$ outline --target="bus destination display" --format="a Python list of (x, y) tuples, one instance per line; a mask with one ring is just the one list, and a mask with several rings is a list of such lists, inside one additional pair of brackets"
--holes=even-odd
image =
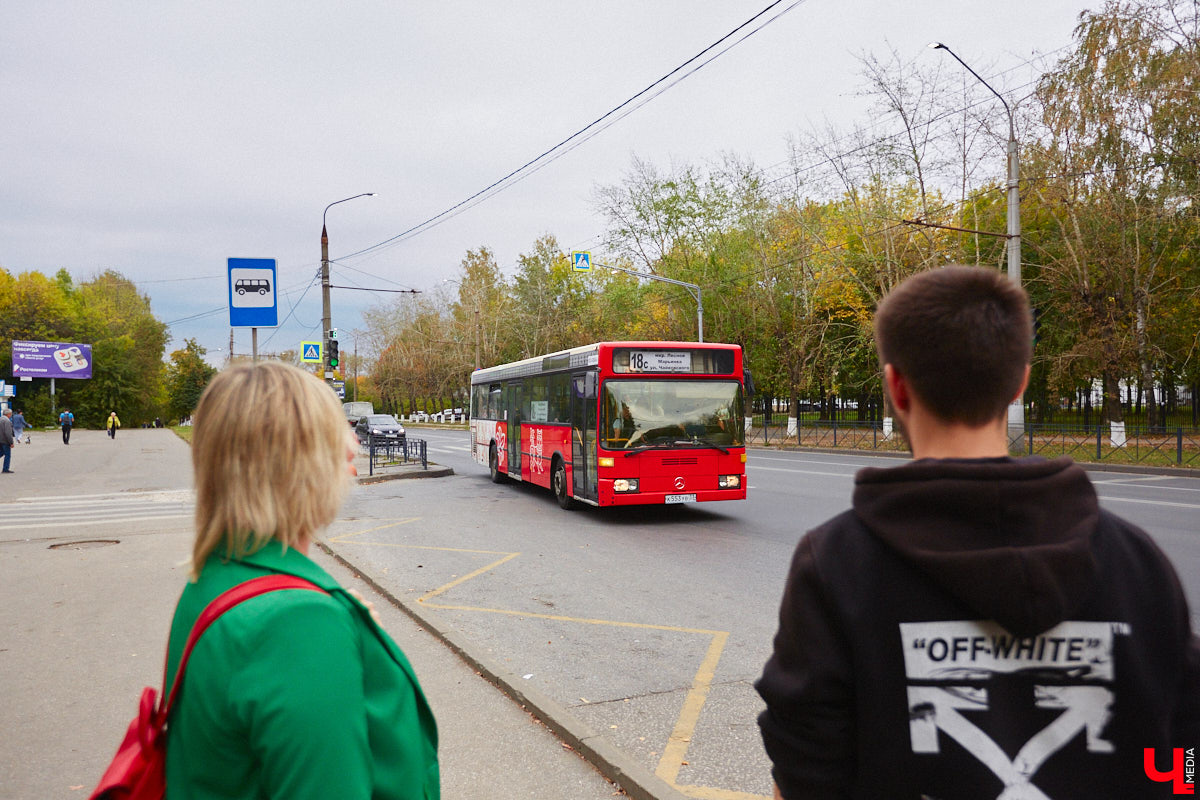
[(692, 373), (692, 351), (669, 351), (633, 350), (629, 353), (629, 372)]

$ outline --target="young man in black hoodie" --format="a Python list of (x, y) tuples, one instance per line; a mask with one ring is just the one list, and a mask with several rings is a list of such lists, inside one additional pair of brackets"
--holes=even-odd
[(804, 536), (797, 547), (784, 594), (773, 652), (756, 687), (768, 705), (759, 720), (779, 799), (892, 798), (1039, 800), (1170, 797), (1193, 788), (1185, 768), (1200, 746), (1200, 652), (1178, 576), (1145, 532), (1101, 509), (1086, 473), (1069, 459), (1011, 458), (1008, 453), (1007, 406), (1022, 395), (1029, 374), (1032, 334), (1026, 294), (995, 269), (953, 266), (922, 273), (899, 285), (878, 307), (875, 330), (886, 390), (915, 460), (891, 469), (864, 468), (856, 477), (852, 508)]

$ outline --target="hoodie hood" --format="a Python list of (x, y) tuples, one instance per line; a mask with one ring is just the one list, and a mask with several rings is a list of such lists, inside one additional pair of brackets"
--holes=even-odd
[(985, 618), (994, 620), (1015, 635), (1036, 635), (1067, 619), (1084, 601), (1096, 581), (1097, 569), (1090, 542), (1100, 517), (1097, 496), (1085, 472), (1068, 458), (1048, 460), (1035, 457), (1019, 459), (922, 459), (897, 468), (861, 470), (857, 475), (853, 501), (854, 513), (878, 539), (934, 582)]

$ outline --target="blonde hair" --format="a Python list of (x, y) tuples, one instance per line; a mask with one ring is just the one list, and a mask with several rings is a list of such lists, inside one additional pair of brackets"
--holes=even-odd
[(346, 459), (348, 436), (345, 420), (333, 391), (313, 375), (279, 361), (236, 365), (216, 375), (205, 390), (194, 414), (192, 452), (196, 497), (196, 533), (191, 568), (194, 579), (214, 550), (223, 545), (228, 557), (237, 558), (252, 553), (273, 539), (293, 547), (303, 544), (334, 519), (350, 485)]

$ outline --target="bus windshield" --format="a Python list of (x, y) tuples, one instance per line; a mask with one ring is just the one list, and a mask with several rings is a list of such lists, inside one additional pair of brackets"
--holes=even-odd
[(630, 449), (644, 447), (720, 447), (744, 445), (743, 396), (738, 381), (665, 379), (648, 380), (630, 379), (611, 379), (603, 382), (601, 444), (608, 449)]

